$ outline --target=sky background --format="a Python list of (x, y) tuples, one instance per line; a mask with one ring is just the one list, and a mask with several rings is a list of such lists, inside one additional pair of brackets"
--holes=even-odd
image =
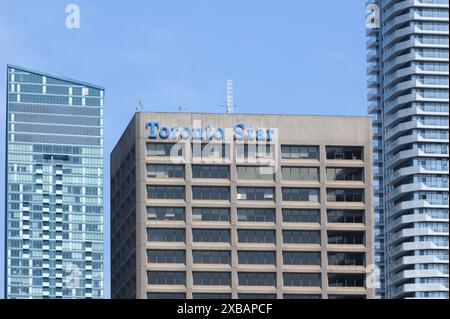
[[(0, 141), (5, 142), (6, 65), (11, 64), (105, 86), (104, 134), (105, 158), (105, 228), (106, 248), (105, 261), (109, 260), (109, 154), (134, 113), (140, 99), (146, 111), (177, 111), (180, 105), (189, 112), (223, 112), (226, 99), (226, 79), (233, 79), (236, 113), (271, 113), (317, 115), (366, 115), (365, 8), (363, 0), (325, 0), (321, 1), (289, 0), (274, 1), (262, 0), (132, 0), (125, 1), (89, 0), (42, 0), (38, 1), (14, 0), (0, 0)], [(72, 2), (80, 7), (80, 29), (67, 29), (65, 23), (67, 14), (64, 9)], [(4, 169), (0, 169), (0, 248), (4, 252)], [(4, 253), (1, 253), (0, 282), (0, 297), (3, 297), (3, 279)], [(109, 298), (109, 262), (105, 270), (105, 296)], [(0, 146), (0, 168), (5, 166), (5, 146)]]

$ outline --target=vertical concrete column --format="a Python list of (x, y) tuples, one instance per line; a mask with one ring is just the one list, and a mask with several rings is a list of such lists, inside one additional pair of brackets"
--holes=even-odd
[(231, 225), (231, 263), (232, 269), (231, 274), (232, 278), (232, 282), (231, 286), (232, 290), (232, 298), (237, 300), (238, 296), (238, 274), (237, 270), (238, 266), (238, 259), (237, 248), (238, 244), (237, 229), (237, 190), (236, 183), (237, 177), (236, 166), (234, 158), (234, 152), (233, 148), (230, 148), (232, 163), (230, 166), (230, 200), (231, 204), (230, 208), (231, 220), (230, 219)]
[[(278, 153), (278, 159), (276, 165), (275, 181), (276, 187), (275, 185), (276, 217), (276, 262), (277, 296), (278, 299), (283, 299), (283, 247), (284, 243), (283, 242), (282, 225), (283, 221), (282, 214), (282, 187), (281, 156), (281, 149)], [(281, 148), (281, 145), (276, 145), (275, 147)]]
[(326, 175), (326, 145), (320, 145), (320, 172), (319, 170), (320, 178), (320, 204), (321, 208), (320, 209), (321, 216), (320, 220), (321, 226), (320, 225), (321, 235), (321, 265), (322, 273), (321, 277), (322, 298), (327, 298), (328, 284), (327, 267), (328, 269), (327, 250), (327, 208), (326, 210), (327, 204)]
[(186, 203), (185, 207), (186, 239), (185, 237), (186, 251), (186, 295), (187, 299), (192, 299), (193, 283), (192, 266), (193, 268), (192, 245), (193, 241), (192, 232), (192, 162), (191, 145), (188, 141), (184, 145), (184, 158), (186, 159), (185, 172), (185, 199)]
[[(364, 163), (364, 172), (365, 194), (364, 202), (365, 206), (365, 215), (364, 219), (365, 227), (365, 235), (366, 257), (366, 266), (375, 264), (374, 255), (375, 248), (374, 245), (374, 237), (375, 235), (373, 231), (367, 231), (369, 230), (373, 230), (374, 217), (373, 194), (373, 188), (371, 187), (373, 178), (373, 164), (372, 143), (368, 143), (364, 145), (363, 159)], [(371, 299), (375, 298), (375, 288), (366, 287), (368, 292), (367, 298)], [(374, 269), (374, 267), (370, 267), (370, 269)], [(371, 133), (370, 129), (368, 134)]]

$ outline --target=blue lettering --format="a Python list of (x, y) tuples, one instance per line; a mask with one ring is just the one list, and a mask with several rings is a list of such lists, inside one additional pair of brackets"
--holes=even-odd
[(159, 122), (146, 122), (146, 128), (147, 130), (150, 125), (150, 131), (149, 138), (152, 139), (156, 139), (156, 128), (159, 128)]
[(256, 140), (259, 141), (263, 141), (265, 140), (265, 136), (266, 130), (264, 129), (257, 129), (256, 132)]
[[(145, 123), (146, 130), (150, 129), (149, 136), (150, 139), (156, 139), (158, 135), (162, 139), (182, 139), (187, 140), (191, 138), (194, 140), (223, 140), (225, 137), (225, 128), (214, 128), (209, 125), (205, 128), (201, 127), (193, 127), (192, 129), (188, 127), (174, 127), (160, 126), (160, 122), (155, 122), (151, 121)], [(256, 129), (251, 127), (247, 128), (245, 124), (239, 123), (234, 125), (233, 134), (233, 140), (242, 140), (247, 137), (248, 141), (252, 141), (256, 139), (256, 141), (272, 141), (273, 139), (274, 129), (270, 128), (269, 129), (261, 128)]]
[(254, 139), (253, 135), (254, 129), (251, 127), (250, 126), (247, 130), (247, 136), (249, 141), (253, 141)]
[(213, 134), (212, 129), (210, 125), (209, 124), (206, 128), (206, 139), (208, 140), (212, 140)]
[(274, 131), (272, 131), (274, 130), (270, 128), (268, 129), (267, 130), (267, 141), (272, 141), (272, 135)]
[(191, 129), (186, 127), (181, 127), (180, 130), (180, 137), (183, 139), (188, 140), (190, 138), (191, 134)]
[(242, 140), (244, 137), (244, 130), (245, 126), (246, 125), (238, 123), (240, 124), (236, 124), (234, 128), (234, 140)]
[(171, 130), (172, 134), (171, 135), (171, 139), (178, 139), (178, 127), (172, 127)]
[(162, 139), (167, 139), (169, 137), (170, 133), (170, 132), (169, 128), (164, 126), (165, 127), (160, 127), (159, 133), (159, 137)]
[(201, 140), (203, 139), (203, 128), (195, 127), (194, 127), (192, 131), (192, 133), (193, 139), (198, 140), (196, 139)]
[(224, 137), (225, 133), (223, 128), (217, 128), (214, 134), (215, 139), (218, 140), (222, 140)]

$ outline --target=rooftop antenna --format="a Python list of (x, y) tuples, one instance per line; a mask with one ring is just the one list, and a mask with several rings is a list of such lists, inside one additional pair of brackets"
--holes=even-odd
[(181, 105), (179, 105), (176, 107), (176, 111), (179, 112), (185, 112), (189, 109), (188, 108)]
[(139, 106), (140, 111), (143, 112), (144, 108), (144, 107), (141, 101), (139, 100), (138, 99), (138, 105), (137, 107), (136, 105), (136, 109), (137, 113), (138, 111), (138, 107)]
[(227, 114), (231, 114), (234, 113), (234, 109), (233, 92), (233, 81), (231, 80), (227, 80), (227, 99), (226, 112)]

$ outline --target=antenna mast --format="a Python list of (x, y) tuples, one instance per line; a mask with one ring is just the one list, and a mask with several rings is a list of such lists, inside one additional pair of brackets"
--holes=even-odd
[(227, 99), (226, 112), (227, 114), (231, 114), (234, 113), (234, 109), (233, 92), (233, 81), (231, 80), (227, 80)]

